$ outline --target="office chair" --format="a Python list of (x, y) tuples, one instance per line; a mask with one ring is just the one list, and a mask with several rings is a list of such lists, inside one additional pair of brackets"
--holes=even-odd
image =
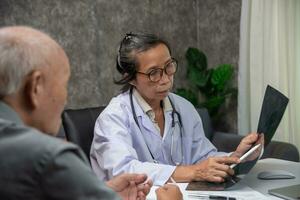
[(99, 106), (101, 107), (96, 107), (80, 109), (68, 109), (63, 112), (62, 117), (62, 123), (65, 134), (67, 140), (76, 144), (82, 148), (88, 159), (90, 159), (90, 150), (91, 144), (93, 139), (94, 127), (96, 120), (100, 113), (104, 110), (105, 106)]
[[(62, 126), (59, 132), (58, 137), (62, 138), (65, 136), (66, 140), (74, 143), (81, 147), (88, 159), (90, 160), (90, 150), (94, 132), (94, 127), (96, 120), (100, 113), (104, 110), (105, 106), (98, 106), (100, 107), (95, 107), (79, 109), (68, 109), (63, 111), (62, 116)], [(212, 137), (213, 131), (211, 127), (211, 123), (208, 111), (204, 108), (200, 108), (202, 109), (197, 109), (199, 114), (202, 118), (204, 129), (206, 135), (210, 140)]]
[[(95, 122), (100, 113), (104, 110), (105, 106), (101, 106), (99, 107), (88, 108), (82, 109), (69, 109), (64, 111), (62, 115), (62, 123), (63, 127), (62, 131), (64, 131), (67, 140), (72, 142), (78, 145), (82, 148), (88, 159), (89, 159), (90, 149), (93, 138), (94, 128)], [(226, 133), (214, 131), (212, 125), (210, 117), (208, 112), (206, 108), (197, 109), (202, 121), (205, 134), (208, 139), (216, 146), (219, 151), (230, 152), (234, 151), (240, 142), (243, 136), (235, 134)], [(271, 141), (267, 148), (266, 148), (262, 158), (275, 158), (299, 162), (299, 151), (294, 145), (287, 143), (275, 141)]]

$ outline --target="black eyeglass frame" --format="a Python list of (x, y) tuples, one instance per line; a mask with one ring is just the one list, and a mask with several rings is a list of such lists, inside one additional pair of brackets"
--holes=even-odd
[[(136, 71), (136, 73), (141, 74), (148, 76), (149, 80), (153, 82), (158, 82), (162, 79), (163, 73), (164, 73), (169, 76), (170, 76), (174, 75), (177, 71), (178, 67), (178, 62), (175, 58), (171, 58), (171, 60), (165, 64), (163, 68), (155, 68), (153, 69), (147, 73), (142, 72), (138, 71)], [(174, 72), (170, 74), (168, 73), (167, 68), (171, 63), (175, 64), (176, 67)], [(158, 71), (159, 71), (160, 77), (158, 80), (153, 80), (153, 78), (150, 78), (154, 76), (154, 75), (153, 74), (157, 72)], [(152, 74), (153, 76), (151, 76)]]

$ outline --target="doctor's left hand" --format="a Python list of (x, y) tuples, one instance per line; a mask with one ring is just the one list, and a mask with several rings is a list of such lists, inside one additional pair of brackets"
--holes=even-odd
[(231, 156), (235, 156), (240, 158), (243, 154), (249, 150), (252, 146), (260, 143), (261, 144), (260, 148), (259, 148), (250, 156), (245, 160), (253, 160), (257, 158), (260, 154), (263, 146), (264, 144), (264, 135), (262, 134), (254, 133), (250, 133), (242, 139), (242, 140), (233, 154), (231, 154)]
[(120, 197), (124, 200), (145, 200), (146, 196), (149, 192), (152, 185), (152, 181), (150, 180), (146, 182), (145, 182), (147, 179), (147, 175), (143, 174), (133, 174), (125, 173), (118, 176), (117, 176), (106, 182), (107, 186), (119, 194)]

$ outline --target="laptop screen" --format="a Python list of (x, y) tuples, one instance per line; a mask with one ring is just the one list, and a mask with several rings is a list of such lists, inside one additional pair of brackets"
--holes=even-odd
[(272, 189), (268, 191), (269, 193), (278, 197), (290, 200), (293, 200), (300, 199), (300, 184), (296, 185), (294, 185), (280, 188)]

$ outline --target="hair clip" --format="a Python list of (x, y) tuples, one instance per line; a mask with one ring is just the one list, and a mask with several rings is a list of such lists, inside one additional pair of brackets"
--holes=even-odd
[(119, 51), (118, 51), (120, 55), (123, 43), (127, 42), (125, 43), (132, 42), (129, 40), (132, 40), (132, 38), (137, 36), (137, 34), (132, 33), (134, 32), (128, 32), (130, 33), (126, 33), (125, 36), (121, 42), (119, 47)]
[(132, 39), (132, 38), (134, 34), (131, 32), (130, 33), (126, 33), (125, 38), (124, 36), (124, 40)]

